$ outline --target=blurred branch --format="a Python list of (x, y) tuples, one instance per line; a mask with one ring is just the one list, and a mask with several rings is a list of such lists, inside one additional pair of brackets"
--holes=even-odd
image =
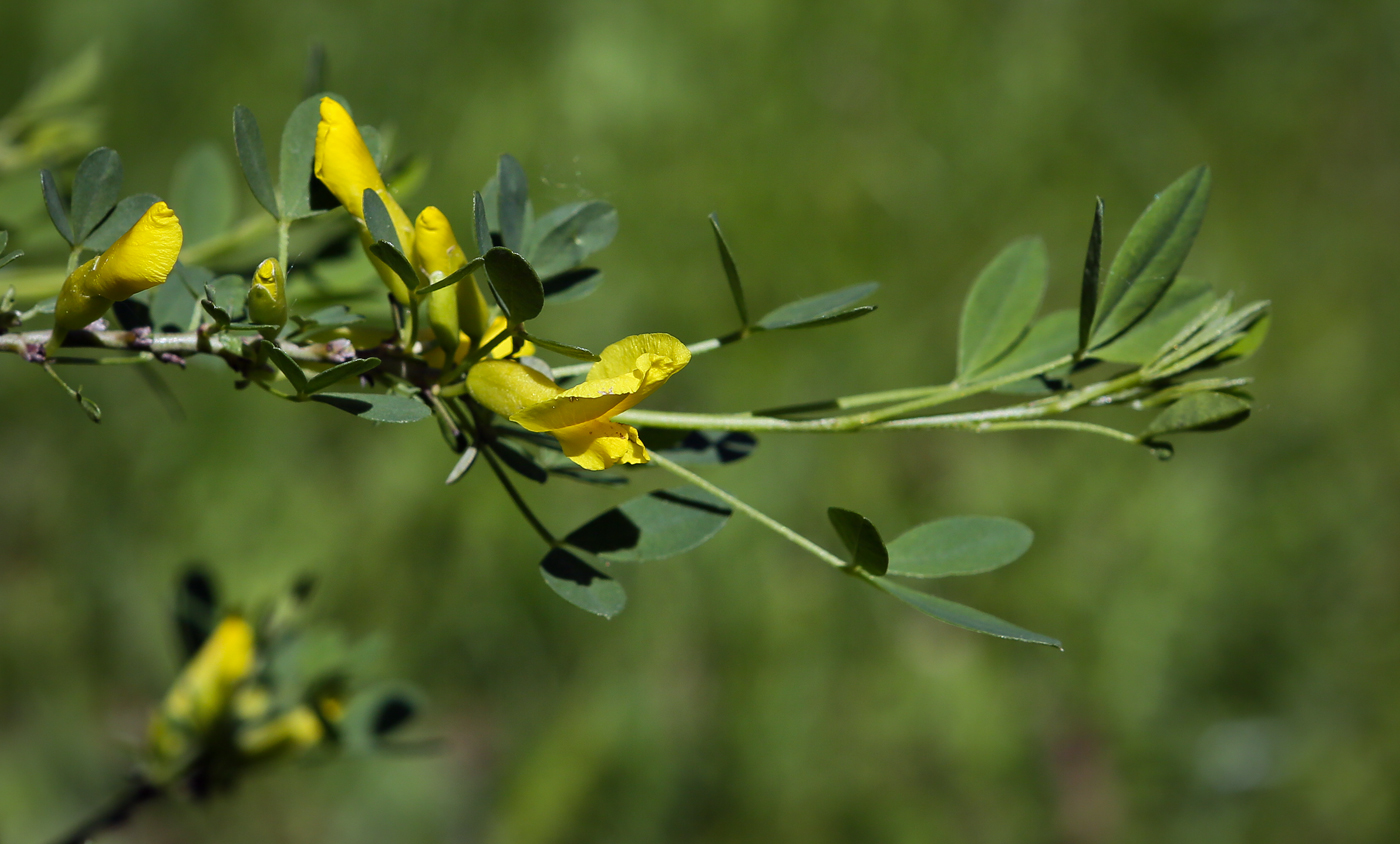
[(135, 809), (162, 796), (164, 791), (141, 777), (133, 777), (127, 788), (114, 797), (111, 801), (67, 833), (54, 840), (53, 844), (83, 844), (99, 833), (119, 826), (127, 821)]

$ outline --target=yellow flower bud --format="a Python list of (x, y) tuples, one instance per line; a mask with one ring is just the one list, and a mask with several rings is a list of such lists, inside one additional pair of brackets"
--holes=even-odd
[(259, 330), (267, 340), (274, 340), (287, 321), (288, 309), (285, 286), (285, 274), (279, 262), (274, 258), (268, 258), (260, 264), (254, 274), (247, 299), (248, 316), (251, 323), (274, 327)]
[[(535, 344), (527, 340), (520, 344), (519, 350), (515, 350), (515, 340), (508, 339), (496, 344), (489, 353), (491, 358), (500, 359), (529, 356), (534, 354), (536, 350)], [(497, 316), (492, 322), (482, 337), (480, 345), (485, 346), (498, 335), (507, 329), (508, 323), (504, 316)]]
[(250, 624), (240, 616), (227, 616), (215, 629), (176, 679), (161, 706), (152, 719), (149, 730), (149, 750), (154, 760), (160, 763), (176, 762), (197, 749), (197, 742), (227, 711), (233, 692), (252, 670), (255, 656), (255, 634)]
[[(439, 209), (430, 205), (420, 213), (415, 223), (415, 263), (417, 271), (430, 283), (438, 282), (465, 266), (467, 261), (455, 237), (449, 222)], [(460, 326), (458, 308), (458, 283), (429, 293), (428, 310), (428, 322), (445, 356), (454, 355), (459, 343)]]
[(315, 175), (360, 224), (360, 239), (372, 264), (397, 301), (405, 305), (409, 303), (409, 292), (402, 279), (367, 250), (374, 243), (364, 223), (363, 196), (365, 190), (373, 190), (383, 202), (397, 231), (401, 247), (406, 256), (414, 255), (414, 229), (407, 216), (388, 190), (354, 121), (342, 105), (332, 98), (324, 97), (320, 104), (320, 115), (313, 164)]
[(631, 464), (648, 462), (649, 456), (634, 427), (613, 422), (612, 417), (630, 408), (656, 390), (690, 361), (690, 352), (682, 342), (664, 333), (631, 336), (606, 348), (583, 382), (565, 391), (536, 370), (512, 360), (487, 360), (473, 366), (468, 375), (468, 388), (475, 401), (529, 430), (554, 434), (566, 456), (585, 469), (601, 470), (618, 463)]
[(55, 336), (61, 343), (61, 333), (82, 328), (104, 315), (114, 302), (124, 300), (139, 292), (164, 283), (173, 269), (180, 252), (183, 236), (179, 219), (164, 201), (151, 206), (135, 224), (105, 251), (79, 267), (65, 280), (55, 306)]
[(240, 753), (249, 761), (266, 761), (281, 755), (300, 752), (318, 745), (326, 734), (321, 720), (309, 706), (302, 704), (265, 723), (239, 730), (236, 741)]

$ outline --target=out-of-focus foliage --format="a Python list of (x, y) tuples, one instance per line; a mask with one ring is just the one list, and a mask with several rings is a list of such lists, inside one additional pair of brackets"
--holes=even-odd
[[(1264, 388), (1251, 423), (1157, 465), (1138, 450), (1046, 435), (874, 435), (834, 446), (818, 464), (800, 442), (765, 442), (766, 462), (743, 461), (715, 475), (735, 491), (782, 502), (783, 515), (815, 535), (825, 505), (850, 503), (910, 525), (941, 511), (1008, 515), (1037, 528), (1037, 545), (1013, 572), (944, 585), (942, 593), (1059, 635), (1065, 656), (946, 630), (810, 566), (754, 527), (735, 525), (689, 559), (635, 570), (628, 585), (649, 597), (609, 624), (570, 610), (538, 587), (532, 543), (478, 476), (438, 486), (451, 462), (433, 439), (229, 394), (220, 377), (185, 377), (174, 387), (192, 422), (173, 424), (156, 396), (95, 428), (19, 366), (0, 374), (0, 536), (0, 837), (37, 840), (103, 796), (124, 758), (111, 736), (139, 737), (178, 660), (164, 625), (168, 580), (188, 554), (212, 555), (229, 590), (251, 599), (305, 566), (327, 575), (324, 610), (359, 631), (384, 630), (395, 673), (427, 689), (440, 754), (271, 773), (201, 811), (171, 805), (138, 820), (129, 839), (412, 841), (890, 840), (1077, 841), (1383, 841), (1400, 831), (1394, 787), (1400, 738), (1393, 707), (1395, 444), (1393, 234), (1400, 204), (1394, 11), (1388, 3), (898, 4), (484, 4), (461, 7), (256, 2), (224, 7), (54, 1), (11, 10), (0, 101), (11, 102), (35, 69), (105, 34), (108, 145), (123, 152), (130, 189), (166, 193), (170, 163), (202, 139), (227, 145), (229, 104), (282, 115), (303, 95), (289, 88), (312, 32), (326, 40), (334, 83), (374, 123), (392, 116), (433, 162), (434, 183), (473, 187), (501, 150), (515, 151), (550, 205), (600, 197), (622, 210), (625, 226), (602, 262), (613, 297), (577, 303), (591, 349), (643, 322), (673, 333), (732, 320), (699, 215), (718, 210), (742, 260), (752, 312), (869, 277), (884, 281), (881, 317), (706, 355), (703, 377), (674, 385), (674, 405), (773, 405), (807, 400), (815, 374), (835, 370), (833, 394), (948, 377), (965, 283), (1011, 238), (1043, 231), (1063, 308), (1071, 308), (1092, 192), (1104, 194), (1113, 245), (1149, 193), (1198, 160), (1213, 164), (1215, 203), (1186, 272), (1281, 305), (1271, 345), (1252, 365)], [(597, 508), (547, 486), (539, 496), (581, 525)], [(470, 214), (466, 187), (442, 201), (454, 220)], [(61, 251), (53, 237), (14, 245), (37, 256)]]

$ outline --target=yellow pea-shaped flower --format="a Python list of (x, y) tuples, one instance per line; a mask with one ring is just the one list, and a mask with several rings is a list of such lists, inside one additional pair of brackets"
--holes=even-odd
[[(415, 267), (429, 284), (438, 282), (465, 266), (467, 260), (445, 215), (434, 206), (429, 206), (420, 213), (415, 223)], [(428, 322), (440, 347), (448, 355), (455, 355), (461, 331), (459, 313), (459, 283), (429, 293), (428, 310)]]
[(105, 251), (74, 270), (64, 282), (55, 305), (55, 346), (61, 342), (61, 334), (84, 327), (103, 316), (114, 302), (125, 300), (140, 292), (164, 283), (173, 269), (181, 249), (183, 234), (179, 219), (165, 202), (155, 202), (135, 224)]
[(178, 676), (152, 720), (149, 729), (149, 751), (155, 762), (167, 764), (178, 761), (197, 748), (197, 741), (226, 713), (235, 690), (252, 671), (255, 659), (255, 634), (250, 624), (240, 616), (229, 616), (222, 620)]
[(334, 99), (325, 96), (320, 103), (320, 114), (313, 163), (315, 175), (360, 224), (360, 239), (370, 261), (397, 301), (406, 305), (410, 302), (409, 292), (403, 280), (367, 250), (373, 242), (364, 222), (363, 196), (366, 190), (373, 190), (383, 202), (397, 231), (401, 247), (406, 256), (413, 256), (414, 227), (405, 213), (387, 189), (358, 128), (345, 108)]
[(249, 761), (267, 761), (276, 757), (300, 752), (318, 745), (325, 736), (325, 729), (321, 720), (309, 706), (302, 704), (264, 723), (242, 729), (237, 733), (236, 741), (240, 754)]
[(247, 298), (247, 307), (250, 322), (271, 327), (259, 330), (267, 340), (274, 340), (287, 321), (288, 307), (285, 286), (286, 280), (284, 271), (277, 259), (269, 257), (260, 264), (254, 274)]
[(646, 463), (650, 458), (635, 428), (612, 421), (612, 417), (636, 405), (657, 389), (690, 361), (690, 351), (681, 341), (667, 334), (634, 335), (605, 348), (584, 382), (564, 391), (540, 372), (513, 360), (488, 360), (474, 365), (468, 375), (468, 388), (475, 401), (531, 431), (553, 433), (566, 456), (585, 469), (602, 470), (618, 463), (629, 464)]

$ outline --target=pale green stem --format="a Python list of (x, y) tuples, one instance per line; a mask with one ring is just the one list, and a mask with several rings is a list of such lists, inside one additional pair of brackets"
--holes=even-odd
[(852, 568), (848, 563), (795, 531), (693, 472), (653, 451), (649, 454), (651, 462), (722, 500), (822, 560), (837, 568), (845, 570)]

